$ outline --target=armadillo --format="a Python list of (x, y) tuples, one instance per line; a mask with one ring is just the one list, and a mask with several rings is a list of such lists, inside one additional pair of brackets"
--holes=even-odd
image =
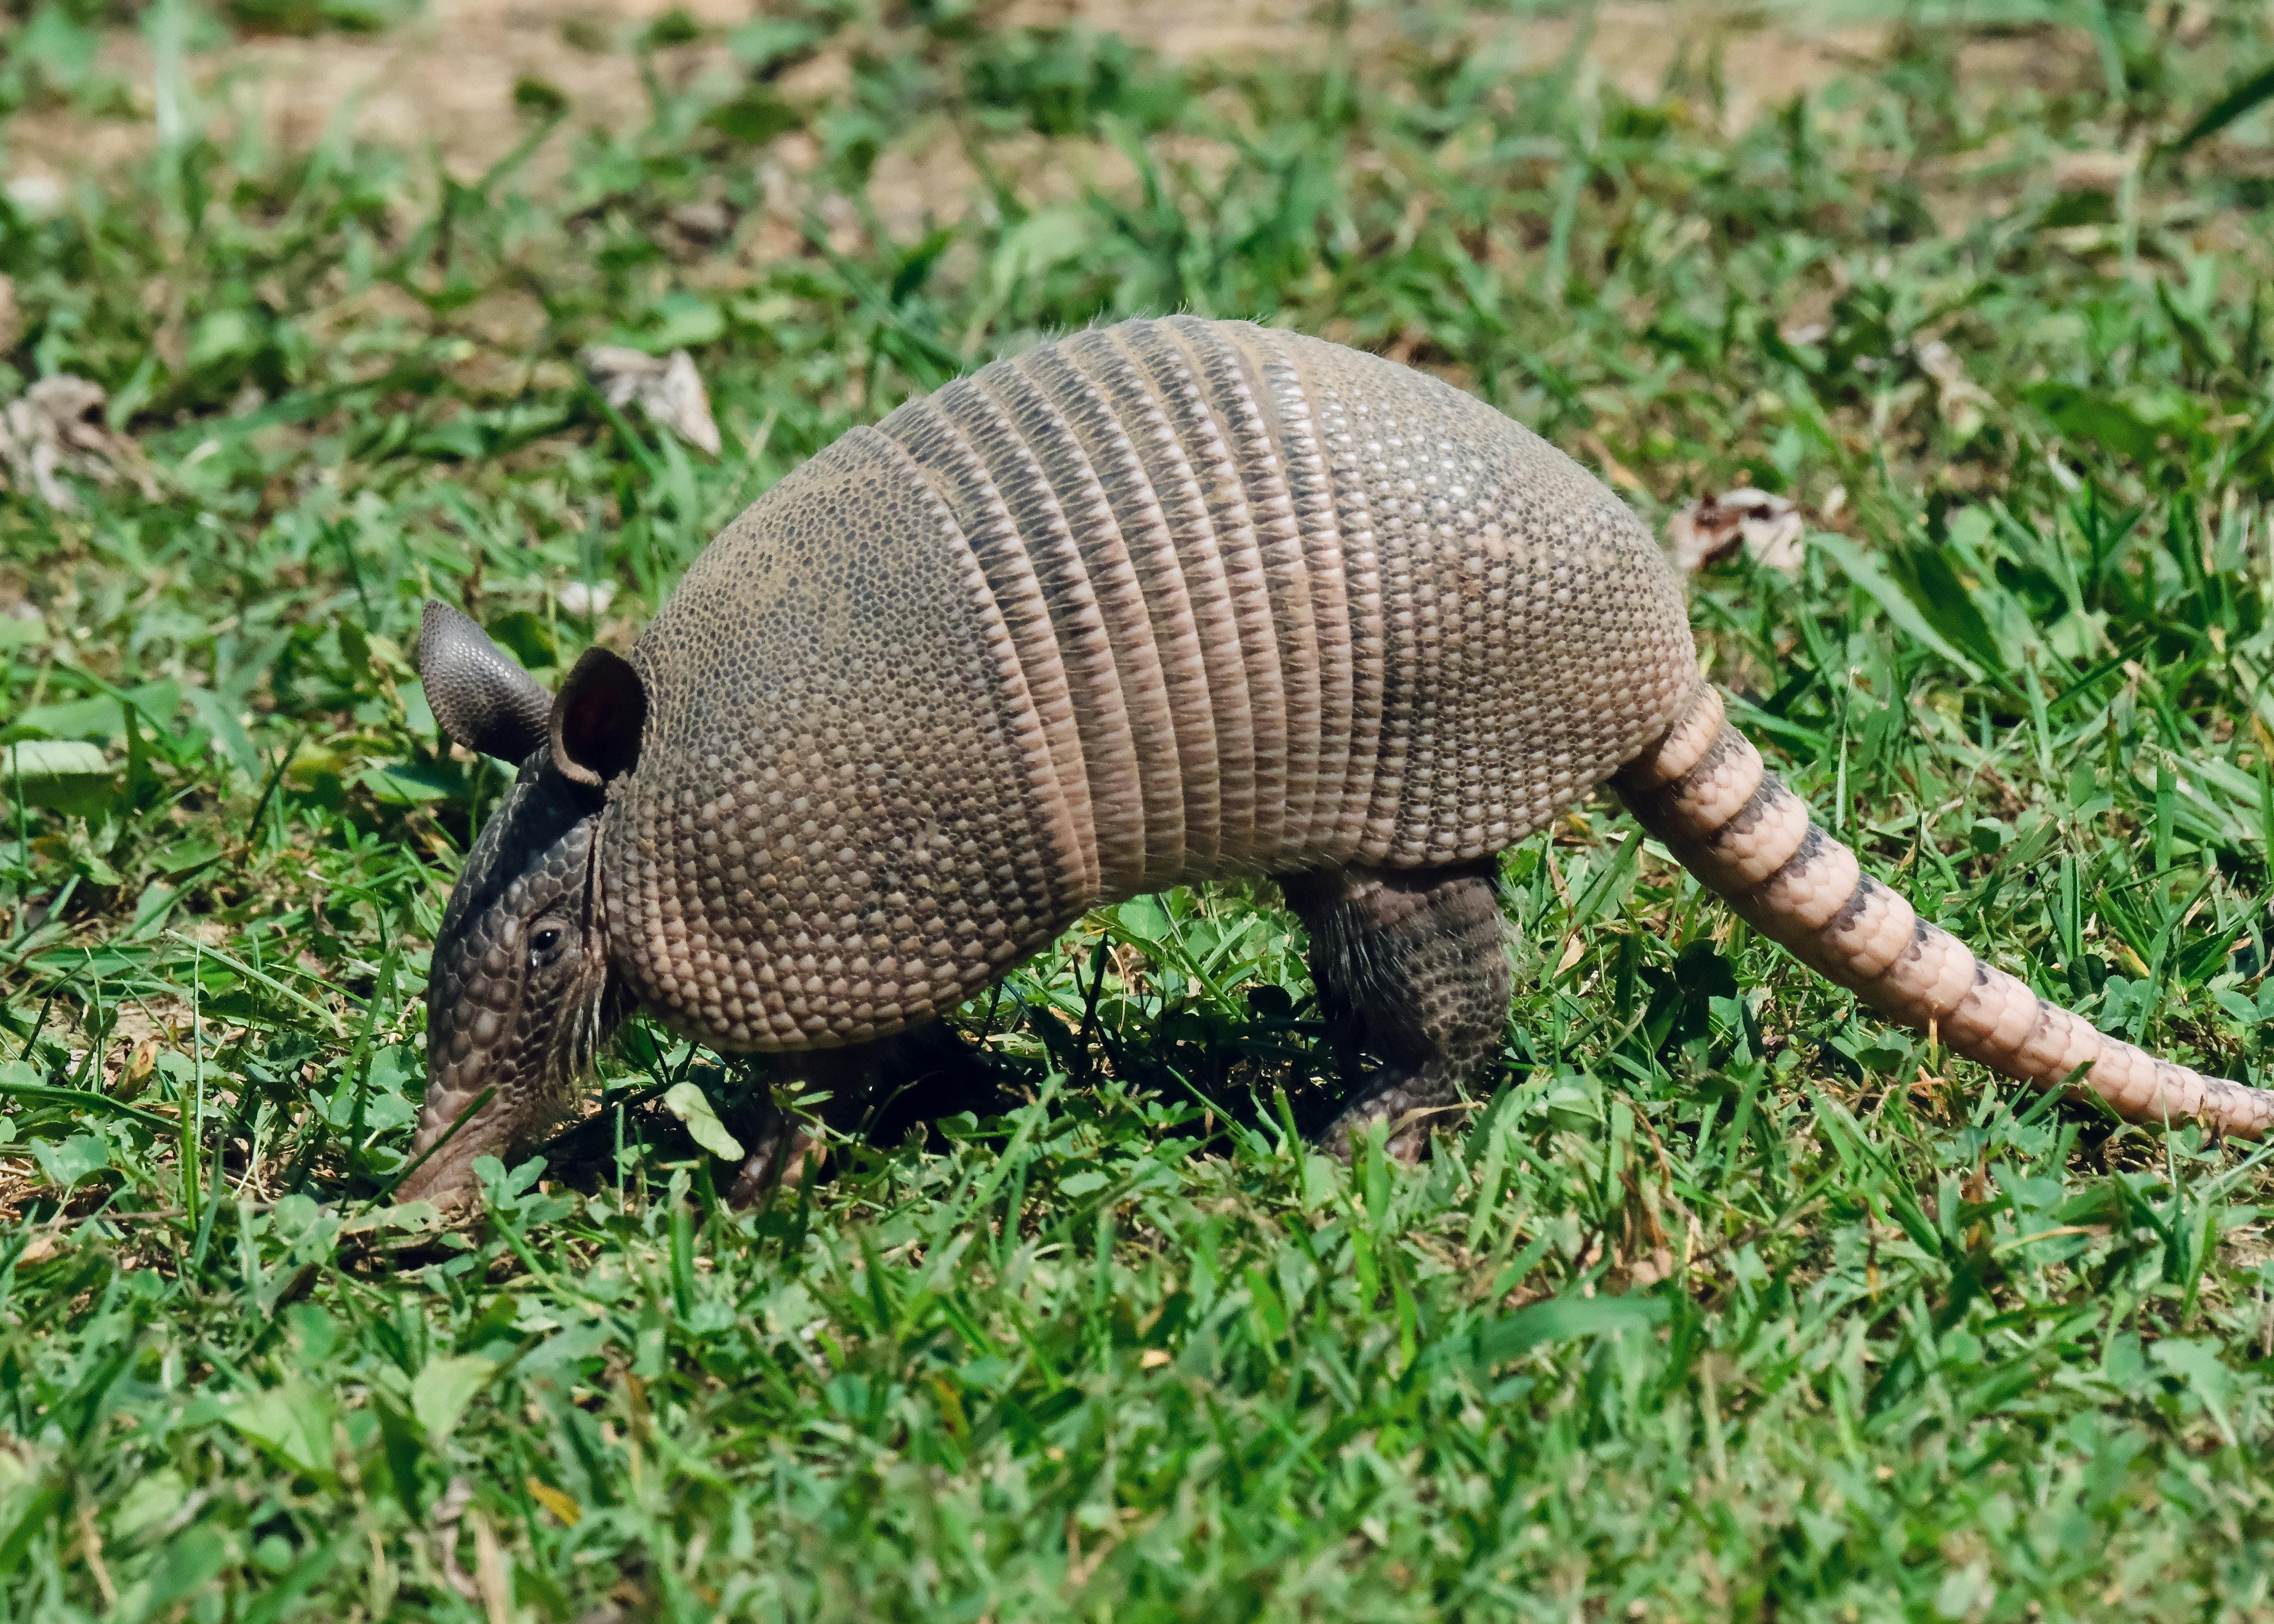
[(1606, 783), (1654, 838), (1755, 928), (1880, 1012), (2010, 1078), (2097, 1094), (2123, 1116), (2258, 1138), (2274, 1117), (2274, 1094), (2203, 1076), (2107, 1036), (1975, 955), (1872, 877), (1765, 765), (1702, 675), (1681, 585), (1647, 529), (1604, 485), (1530, 431), (1437, 378), (1329, 342), (1249, 324), (1180, 318), (1128, 321), (1041, 343), (853, 430), (779, 481), (711, 542), (629, 653), (587, 650), (553, 698), (456, 610), (427, 605), (418, 658), (433, 712), (454, 741), (518, 764), (518, 777), (471, 850), (434, 946), (428, 1003), (428, 1087), (403, 1197), (460, 1198), (476, 1156), (516, 1151), (574, 1109), (578, 1080), (614, 1023), (635, 1006), (715, 1049), (833, 1058), (840, 1082), (887, 1068), (894, 1040), (967, 1001), (1097, 906), (1214, 876), (1272, 876), (1308, 934), (1321, 1011), (1352, 1085), (1320, 1137), (1342, 1150), (1377, 1123), (1407, 1156), (1499, 1056), (1512, 992), (1496, 856)]

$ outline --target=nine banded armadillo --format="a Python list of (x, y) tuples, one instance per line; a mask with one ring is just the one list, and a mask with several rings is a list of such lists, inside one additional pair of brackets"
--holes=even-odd
[(2274, 1118), (2274, 1094), (2201, 1076), (2107, 1037), (1976, 957), (1871, 878), (1764, 766), (1701, 677), (1679, 584), (1648, 533), (1602, 485), (1535, 435), (1436, 379), (1330, 343), (1244, 324), (1174, 318), (1090, 330), (994, 365), (844, 437), (776, 485), (708, 546), (629, 656), (588, 651), (553, 700), (456, 611), (428, 605), (419, 658), (433, 713), (456, 741), (521, 763), (517, 782), (480, 835), (451, 901), (432, 962), (428, 1090), (405, 1197), (462, 1194), (475, 1156), (517, 1148), (570, 1109), (578, 1077), (614, 1019), (635, 1004), (716, 1049), (833, 1055), (832, 1086), (874, 1080), (895, 1034), (953, 1009), (1097, 904), (1232, 871), (1275, 876), (1310, 934), (1319, 996), (1337, 1048), (1376, 1063), (1324, 1132), (1332, 1146), (1382, 1117), (1404, 1154), (1498, 1053), (1512, 985), (1494, 887), (1495, 855), (1608, 780), (1649, 831), (1757, 928), (1886, 1014), (2003, 1073), (2055, 1087), (2074, 1075), (2133, 1120), (2195, 1118), (2254, 1138)]

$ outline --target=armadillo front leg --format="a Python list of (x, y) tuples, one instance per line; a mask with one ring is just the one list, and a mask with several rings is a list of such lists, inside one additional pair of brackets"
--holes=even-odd
[(817, 1169), (827, 1150), (819, 1125), (836, 1134), (898, 1133), (900, 1125), (987, 1105), (995, 1096), (995, 1081), (984, 1057), (944, 1023), (934, 1020), (868, 1043), (787, 1053), (772, 1057), (772, 1089), (731, 1126), (751, 1147), (729, 1198), (733, 1206), (749, 1206), (778, 1184), (793, 1188)]
[(850, 1131), (865, 1114), (888, 1066), (890, 1039), (875, 1043), (796, 1052), (772, 1057), (770, 1086), (729, 1124), (749, 1149), (728, 1199), (737, 1207), (752, 1204), (778, 1184), (793, 1190), (817, 1168), (827, 1151), (816, 1121), (840, 1131)]
[[(1357, 1086), (1319, 1138), (1344, 1156), (1376, 1119), (1389, 1120), (1391, 1153), (1408, 1162), (1419, 1156), (1436, 1110), (1457, 1102), (1464, 1088), (1480, 1079), (1497, 1055), (1510, 1006), (1513, 981), (1494, 881), (1497, 859), (1411, 870), (1351, 868), (1284, 877), (1282, 891), (1311, 934), (1313, 973), (1330, 1037)], [(1362, 1056), (1379, 1063), (1371, 1072), (1362, 1070)]]

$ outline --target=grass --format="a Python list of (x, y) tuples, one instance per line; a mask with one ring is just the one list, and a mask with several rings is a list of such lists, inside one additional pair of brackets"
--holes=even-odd
[[(182, 81), (120, 83), (86, 47), (114, 19), (45, 0), (0, 50), (8, 117), (167, 121), (131, 170), (0, 202), (0, 397), (56, 372), (94, 379), (151, 477), (0, 500), (0, 715), (14, 744), (0, 855), (0, 1618), (20, 1620), (1073, 1618), (2265, 1618), (2274, 1614), (2274, 1186), (2251, 1147), (2122, 1126), (2023, 1094), (1879, 1024), (1734, 922), (1605, 804), (1585, 806), (1506, 859), (1522, 986), (1498, 1090), (1421, 1169), (1323, 1162), (1284, 1126), (1321, 1067), (1299, 939), (1267, 895), (1181, 892), (1096, 917), (963, 1017), (1021, 1103), (895, 1144), (840, 1146), (830, 1183), (757, 1214), (722, 1209), (715, 1164), (655, 1101), (686, 1079), (726, 1102), (751, 1079), (639, 1026), (611, 1054), (577, 1142), (486, 1179), (486, 1215), (455, 1231), (381, 1205), (417, 1107), (426, 948), (469, 834), (503, 778), (440, 745), (405, 653), (425, 592), (469, 602), (548, 678), (593, 637), (627, 638), (715, 527), (817, 447), (983, 358), (1089, 320), (1176, 308), (1266, 317), (1435, 368), (1604, 470), (1655, 525), (1688, 497), (1750, 482), (1796, 500), (1814, 538), (1794, 576), (1740, 560), (1698, 578), (1694, 617), (1741, 718), (1822, 816), (1946, 926), (2105, 1026), (2211, 1071), (2265, 1081), (2274, 747), (2274, 352), (2268, 342), (2269, 25), (2251, 6), (1915, 6), (1829, 86), (1749, 116), (1712, 29), (1638, 100), (1494, 13), (1336, 9), (1291, 50), (1181, 69), (1110, 33), (1011, 27), (953, 0), (885, 11), (804, 0), (732, 35), (729, 72), (688, 70), (716, 41), (682, 17), (582, 43), (636, 58), (649, 118), (593, 134), (554, 86), (524, 84), (525, 147), (475, 182), (345, 138), (282, 152)], [(692, 350), (726, 434), (716, 462), (599, 399), (571, 359), (597, 341)], [(144, 24), (199, 58), (223, 25), (162, 6)], [(913, 198), (906, 158), (946, 153), (972, 181)], [(235, 11), (238, 24), (359, 22), (365, 8)], [(615, 586), (596, 620), (563, 589)]]

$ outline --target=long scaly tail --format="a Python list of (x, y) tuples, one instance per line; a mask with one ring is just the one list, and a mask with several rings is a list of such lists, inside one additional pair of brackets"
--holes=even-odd
[(2274, 1094), (2197, 1073), (2099, 1032), (2080, 1016), (2038, 996), (2022, 981), (1982, 962), (1954, 936), (1918, 918), (1906, 898), (1862, 873), (1855, 853), (1813, 823), (1807, 808), (1765, 765), (1755, 747), (1728, 723), (1718, 691), (1702, 683), (1679, 719), (1611, 781), (1645, 829), (1756, 929), (1893, 1020), (1934, 1035), (1954, 1052), (2041, 1088), (2059, 1088), (2082, 1065), (2082, 1083), (2127, 1120), (2149, 1124), (2195, 1118), (2226, 1136), (2260, 1139), (2274, 1123)]

